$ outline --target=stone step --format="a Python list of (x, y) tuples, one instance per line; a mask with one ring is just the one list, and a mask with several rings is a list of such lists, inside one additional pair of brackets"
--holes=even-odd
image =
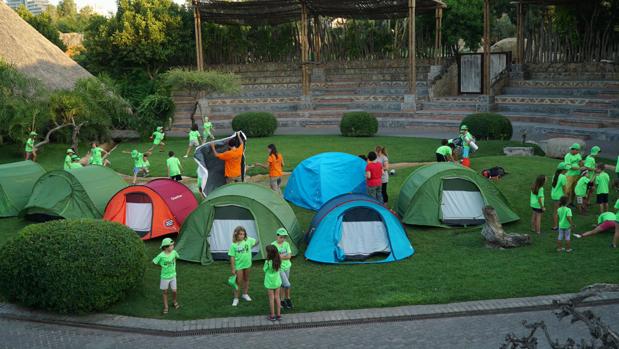
[(576, 106), (556, 104), (532, 104), (512, 103), (498, 102), (497, 100), (497, 110), (501, 112), (517, 112), (524, 113), (547, 114), (563, 114), (580, 115), (588, 117), (601, 116), (607, 116), (609, 111), (604, 109), (586, 108), (583, 106)]
[(421, 103), (421, 110), (430, 110), (439, 112), (446, 111), (451, 111), (474, 112), (477, 110), (476, 103), (472, 103), (460, 102), (456, 103), (442, 102), (429, 101)]
[(619, 81), (607, 80), (510, 80), (509, 85), (511, 87), (519, 87), (542, 88), (575, 88), (610, 89), (619, 89)]
[(508, 86), (503, 89), (502, 95), (517, 95), (554, 96), (569, 97), (592, 98), (619, 98), (619, 90), (600, 88), (560, 88), (512, 87)]

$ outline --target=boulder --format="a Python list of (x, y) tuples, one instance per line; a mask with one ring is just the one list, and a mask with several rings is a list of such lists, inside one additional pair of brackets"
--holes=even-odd
[(580, 144), (582, 150), (586, 148), (586, 142), (581, 139), (575, 138), (552, 138), (547, 140), (541, 141), (539, 143), (540, 148), (544, 151), (547, 157), (562, 159), (569, 151), (569, 148), (575, 143)]

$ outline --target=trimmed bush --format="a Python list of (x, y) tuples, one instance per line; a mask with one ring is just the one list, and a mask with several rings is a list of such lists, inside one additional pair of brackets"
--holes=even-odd
[(128, 291), (142, 284), (146, 258), (144, 244), (132, 230), (121, 224), (91, 219), (61, 220), (27, 226), (16, 237), (5, 244), (0, 252), (0, 291), (8, 300), (16, 301), (29, 307), (34, 307), (61, 313), (84, 313), (102, 310), (123, 298)]
[(273, 114), (266, 112), (247, 112), (236, 115), (232, 121), (232, 127), (234, 131), (242, 131), (249, 137), (265, 137), (272, 136), (277, 128), (277, 120)]
[(373, 115), (367, 112), (348, 112), (343, 115), (340, 124), (340, 129), (341, 135), (351, 137), (370, 137), (376, 134), (378, 130), (378, 121)]
[(500, 114), (487, 112), (488, 113), (477, 113), (466, 116), (461, 123), (460, 126), (464, 124), (468, 127), (470, 133), (476, 138), (482, 140), (510, 140), (513, 133), (513, 128), (510, 120), (506, 117)]

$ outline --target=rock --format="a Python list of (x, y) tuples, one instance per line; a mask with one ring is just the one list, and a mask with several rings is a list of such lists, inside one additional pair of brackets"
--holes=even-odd
[(481, 234), (489, 247), (500, 248), (511, 248), (529, 245), (531, 242), (531, 237), (527, 234), (509, 234), (504, 231), (494, 208), (490, 206), (486, 206), (483, 210), (485, 219), (485, 223), (482, 228)]
[(533, 156), (534, 154), (534, 148), (532, 147), (505, 147), (503, 150), (505, 155), (510, 156)]
[(582, 150), (586, 148), (586, 142), (581, 139), (575, 138), (554, 138), (538, 142), (540, 146), (545, 153), (547, 157), (556, 158), (563, 158), (568, 152), (570, 147), (575, 143), (580, 144)]

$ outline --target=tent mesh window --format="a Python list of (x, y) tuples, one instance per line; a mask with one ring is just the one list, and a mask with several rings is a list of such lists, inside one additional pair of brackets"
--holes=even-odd
[(125, 214), (126, 220), (126, 225), (137, 233), (141, 238), (150, 232), (152, 228), (153, 212), (153, 205), (149, 196), (143, 193), (128, 193), (126, 196), (126, 210)]
[(250, 211), (242, 207), (229, 205), (231, 206), (226, 206), (216, 207), (214, 218), (209, 236), (208, 241), (213, 259), (220, 260), (229, 260), (228, 250), (232, 242), (233, 233), (236, 227), (241, 226), (247, 231), (247, 236), (255, 239), (259, 242), (252, 250), (252, 255), (258, 254), (260, 246), (260, 241), (258, 235), (257, 226), (254, 217)]
[(441, 219), (444, 224), (464, 226), (469, 225), (478, 225), (484, 223), (483, 209), (485, 202), (476, 184), (468, 180), (461, 178), (444, 178), (442, 181), (441, 213)]
[(346, 211), (342, 219), (341, 238), (338, 245), (344, 252), (346, 260), (353, 261), (364, 260), (372, 256), (379, 255), (388, 255), (391, 251), (389, 240), (386, 227), (379, 213), (372, 209), (367, 207), (357, 207)]

